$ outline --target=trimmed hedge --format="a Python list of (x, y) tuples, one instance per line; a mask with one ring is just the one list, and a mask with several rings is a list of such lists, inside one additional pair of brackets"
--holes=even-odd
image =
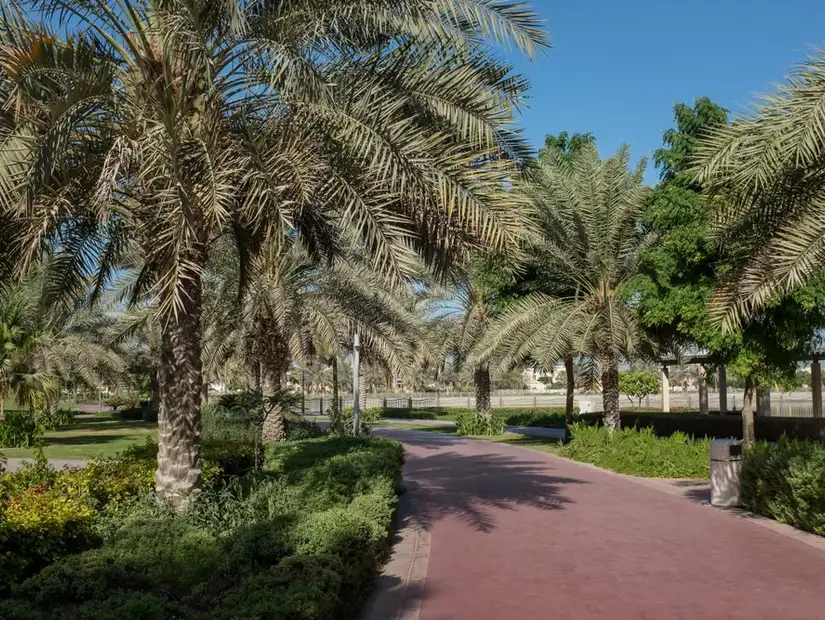
[[(564, 428), (564, 408), (493, 408), (494, 417), (501, 418), (505, 425), (554, 428)], [(378, 408), (371, 408), (370, 412), (375, 411), (383, 418), (416, 419), (456, 421), (459, 416), (475, 415), (475, 408), (448, 408), (389, 408), (385, 410)], [(574, 411), (574, 416), (578, 415), (577, 407)]]
[[(622, 428), (652, 428), (658, 436), (666, 437), (678, 432), (697, 437), (724, 438), (742, 438), (742, 424), (741, 415), (709, 415), (678, 413), (647, 413), (621, 412)], [(812, 439), (818, 441), (825, 441), (825, 418), (816, 418), (755, 417), (756, 438), (768, 441), (777, 441), (783, 436)], [(590, 424), (601, 424), (602, 414), (582, 414), (579, 419)]]
[(389, 542), (390, 525), (400, 483), (403, 451), (399, 443), (383, 439), (356, 439), (343, 437), (287, 442), (267, 447), (268, 470), (219, 489), (204, 489), (186, 514), (174, 514), (151, 498), (136, 501), (113, 514), (106, 513), (94, 530), (101, 538), (94, 548), (58, 559), (27, 580), (13, 586), (9, 597), (0, 603), (0, 616), (34, 620), (65, 618), (100, 620), (112, 618), (203, 619), (266, 618), (276, 620), (308, 620), (356, 617)]
[(555, 445), (552, 451), (561, 456), (588, 463), (617, 472), (645, 477), (682, 478), (707, 478), (709, 474), (710, 443), (707, 438), (698, 440), (678, 431), (666, 438), (657, 437), (652, 428), (627, 428), (610, 433), (604, 428), (578, 423), (571, 428), (572, 437), (570, 443)]
[(777, 443), (759, 442), (744, 452), (743, 467), (741, 481), (741, 496), (743, 505), (752, 511), (825, 537), (825, 446), (818, 442), (782, 437)]

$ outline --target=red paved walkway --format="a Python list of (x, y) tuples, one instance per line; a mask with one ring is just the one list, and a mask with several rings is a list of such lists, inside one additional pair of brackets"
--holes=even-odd
[(409, 454), (405, 475), (416, 484), (419, 505), (431, 534), (432, 550), (419, 620), (705, 619), (782, 620), (825, 618), (825, 552), (723, 512), (539, 452), (504, 445), (462, 440), (432, 433), (394, 430), (381, 433), (404, 440)]

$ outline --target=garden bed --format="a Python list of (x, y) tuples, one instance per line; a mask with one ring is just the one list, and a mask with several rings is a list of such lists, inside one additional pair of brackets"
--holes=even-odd
[(152, 446), (136, 448), (116, 460), (91, 465), (81, 472), (53, 472), (28, 466), (22, 473), (2, 475), (3, 514), (0, 520), (0, 576), (8, 599), (0, 603), (0, 616), (23, 620), (69, 618), (211, 619), (216, 618), (326, 619), (356, 617), (388, 545), (391, 519), (400, 485), (403, 451), (399, 443), (382, 439), (356, 439), (343, 437), (292, 441), (267, 448), (267, 471), (252, 471), (241, 477), (226, 474), (230, 449), (217, 450), (217, 457), (205, 450), (205, 488), (186, 515), (177, 515), (158, 505), (151, 496), (153, 461)]
[(553, 445), (550, 449), (555, 454), (621, 473), (637, 476), (667, 478), (708, 478), (710, 442), (707, 438), (695, 439), (683, 433), (676, 432), (668, 437), (657, 437), (651, 428), (632, 429), (628, 428), (610, 433), (603, 428), (577, 423), (572, 430), (572, 439), (569, 443)]

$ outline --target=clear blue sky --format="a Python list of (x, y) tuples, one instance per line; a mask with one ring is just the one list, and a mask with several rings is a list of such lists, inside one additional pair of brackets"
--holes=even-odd
[[(521, 125), (535, 147), (542, 145), (545, 133), (592, 131), (603, 155), (613, 152), (623, 143), (630, 143), (635, 158), (650, 154), (661, 145), (662, 132), (672, 125), (672, 105), (705, 96), (735, 112), (745, 109), (753, 97), (781, 79), (792, 65), (802, 60), (817, 47), (825, 47), (825, 0), (533, 0), (549, 31), (554, 48), (531, 63), (517, 58), (515, 67), (532, 81), (530, 108), (525, 110)], [(650, 164), (646, 177), (652, 183), (659, 177)]]

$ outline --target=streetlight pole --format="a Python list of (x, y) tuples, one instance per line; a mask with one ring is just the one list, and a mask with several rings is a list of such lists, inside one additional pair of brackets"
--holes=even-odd
[(360, 341), (360, 336), (357, 330), (354, 334), (353, 345), (353, 435), (358, 436), (360, 432)]

